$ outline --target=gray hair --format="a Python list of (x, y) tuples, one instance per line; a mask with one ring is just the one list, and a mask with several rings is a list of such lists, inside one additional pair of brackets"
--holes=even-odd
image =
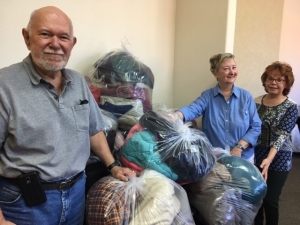
[(35, 10), (31, 13), (29, 22), (27, 26), (27, 30), (29, 34), (30, 36), (31, 34), (32, 28), (31, 30), (32, 24), (32, 20), (34, 16), (35, 15), (37, 10)]
[(217, 72), (219, 69), (221, 64), (226, 61), (230, 59), (231, 59), (235, 60), (235, 56), (233, 54), (229, 53), (221, 53), (219, 54), (214, 55), (210, 58), (209, 63), (210, 61), (210, 71), (213, 73)]

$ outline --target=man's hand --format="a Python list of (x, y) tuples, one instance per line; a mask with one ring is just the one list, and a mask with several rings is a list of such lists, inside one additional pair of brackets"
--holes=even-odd
[(0, 225), (16, 225), (16, 224), (6, 220), (5, 219), (2, 213), (1, 208), (0, 210)]
[(16, 224), (11, 222), (4, 219), (5, 220), (0, 220), (0, 225), (16, 225)]
[[(90, 141), (91, 139), (91, 147), (94, 154), (98, 156), (103, 163), (107, 166), (111, 165), (115, 160), (108, 146), (106, 138), (103, 131), (101, 131), (96, 134), (92, 136), (91, 135)], [(134, 177), (136, 176), (135, 172), (134, 172), (128, 168), (117, 166), (114, 165), (110, 170), (111, 175), (115, 178), (124, 181), (128, 181), (129, 176), (130, 177)]]
[(111, 175), (115, 178), (120, 180), (126, 182), (128, 181), (130, 177), (136, 177), (136, 172), (132, 170), (131, 170), (128, 168), (117, 166), (113, 167), (110, 171)]

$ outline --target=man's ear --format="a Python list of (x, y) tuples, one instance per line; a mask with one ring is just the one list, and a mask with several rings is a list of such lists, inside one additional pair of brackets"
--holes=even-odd
[(26, 45), (28, 50), (30, 50), (30, 41), (28, 29), (24, 28), (22, 30), (22, 34)]
[(74, 35), (73, 38), (73, 48), (77, 42), (77, 39)]

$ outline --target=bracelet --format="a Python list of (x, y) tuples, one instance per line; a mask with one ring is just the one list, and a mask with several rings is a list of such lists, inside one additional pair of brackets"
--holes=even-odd
[(238, 143), (237, 145), (236, 143), (236, 147), (242, 150), (243, 152), (245, 149), (242, 145)]
[(121, 166), (120, 162), (116, 160), (117, 161), (115, 161), (111, 164), (108, 166), (107, 165), (107, 170), (110, 172), (111, 169), (116, 166)]

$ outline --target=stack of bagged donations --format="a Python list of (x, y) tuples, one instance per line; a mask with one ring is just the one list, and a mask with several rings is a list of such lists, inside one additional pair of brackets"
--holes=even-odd
[[(94, 73), (86, 78), (92, 93), (107, 121), (105, 133), (111, 150), (118, 161), (123, 165), (137, 172), (139, 176), (126, 182), (119, 181), (107, 174), (100, 179), (94, 180), (88, 189), (86, 205), (86, 224), (196, 224), (194, 218), (202, 224), (252, 224), (266, 191), (266, 185), (259, 171), (251, 164), (241, 158), (230, 156), (227, 151), (214, 148), (203, 132), (194, 128), (190, 123), (183, 123), (173, 110), (167, 108), (163, 105), (152, 105), (152, 94), (154, 83), (154, 77), (150, 68), (135, 58), (132, 54), (125, 50), (111, 51), (94, 64)], [(97, 159), (91, 157), (90, 163)]]

